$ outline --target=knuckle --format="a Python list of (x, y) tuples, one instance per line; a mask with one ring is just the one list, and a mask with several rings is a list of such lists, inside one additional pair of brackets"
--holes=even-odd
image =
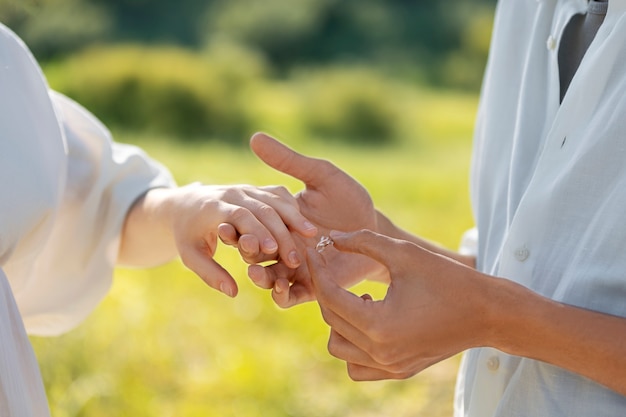
[(221, 204), (222, 203), (218, 200), (214, 199), (206, 199), (200, 202), (200, 211), (203, 213), (212, 213), (216, 212), (219, 208)]
[(333, 163), (326, 159), (318, 159), (314, 158), (317, 168), (323, 172), (328, 172), (336, 169), (335, 165)]
[(291, 194), (285, 186), (281, 185), (270, 185), (272, 186), (267, 186), (263, 188), (270, 193), (278, 195), (282, 197), (289, 195), (290, 196)]
[(327, 345), (327, 349), (330, 355), (336, 358), (340, 358), (340, 349), (335, 342), (331, 339), (329, 341)]
[(235, 187), (226, 187), (222, 192), (222, 199), (226, 201), (232, 201), (240, 197), (241, 193), (240, 189)]
[(377, 235), (372, 231), (369, 229), (364, 228), (355, 232), (354, 235), (362, 245), (367, 245), (372, 247), (377, 246), (377, 243), (373, 240), (375, 240)]
[(407, 373), (406, 365), (402, 363), (398, 362), (394, 362), (386, 365), (387, 370), (395, 375), (399, 376), (401, 380), (405, 378), (404, 375), (408, 374)]
[(361, 381), (365, 381), (366, 379), (364, 376), (361, 368), (350, 363), (348, 363), (347, 366), (347, 371), (348, 375), (352, 380), (357, 382)]
[(245, 208), (240, 206), (233, 206), (230, 210), (229, 217), (234, 221), (239, 221), (247, 219), (251, 214), (248, 209)]
[(257, 210), (258, 210), (258, 215), (266, 218), (267, 217), (271, 217), (275, 216), (275, 211), (273, 207), (267, 204), (260, 204)]
[(383, 365), (388, 368), (393, 367), (396, 361), (396, 356), (395, 352), (386, 345), (382, 345), (378, 344), (380, 345), (375, 345), (372, 349), (371, 355), (374, 360), (379, 364)]
[(381, 344), (385, 342), (391, 336), (387, 326), (380, 322), (375, 320), (371, 320), (369, 325), (364, 332), (369, 336), (370, 340), (376, 344)]

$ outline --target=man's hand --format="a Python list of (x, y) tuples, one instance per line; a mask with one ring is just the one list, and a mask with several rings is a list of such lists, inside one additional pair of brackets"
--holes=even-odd
[(485, 312), (488, 301), (483, 291), (485, 277), (476, 271), (448, 258), (428, 251), (410, 242), (394, 239), (365, 230), (346, 234), (333, 232), (334, 247), (341, 251), (365, 255), (374, 259), (388, 269), (391, 280), (387, 294), (383, 300), (375, 301), (368, 295), (358, 297), (335, 283), (331, 265), (315, 251), (309, 250), (307, 260), (315, 291), (324, 319), (332, 327), (328, 348), (332, 355), (347, 362), (350, 377), (357, 380), (401, 379), (410, 377), (429, 366), (486, 340)]

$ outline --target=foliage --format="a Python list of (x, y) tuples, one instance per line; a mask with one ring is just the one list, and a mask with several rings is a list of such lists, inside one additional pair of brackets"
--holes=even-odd
[[(476, 75), (482, 72), (491, 26), (490, 19), (495, 0), (451, 0), (443, 2), (392, 0), (266, 0), (262, 2), (250, 0), (98, 0), (6, 0), (0, 4), (0, 19), (23, 37), (40, 60), (56, 59), (96, 43), (125, 43), (172, 44), (198, 50), (218, 39), (226, 39), (261, 54), (278, 74), (286, 74), (300, 66), (325, 66), (331, 64), (358, 64), (385, 68), (406, 73), (418, 73), (429, 81), (443, 85), (476, 89), (480, 80)], [(480, 48), (466, 42), (469, 33), (480, 29)], [(486, 13), (490, 20), (485, 24)]]
[(199, 137), (222, 137), (233, 140), (241, 139), (250, 133), (250, 121), (241, 102), (245, 99), (245, 91), (264, 71), (263, 62), (251, 54), (232, 48), (212, 48), (210, 54), (202, 55), (174, 47), (149, 48), (129, 45), (125, 46), (92, 48), (75, 55), (65, 62), (50, 66), (47, 71), (51, 86), (73, 98), (92, 111), (108, 125), (177, 136), (193, 139)]
[(400, 109), (396, 104), (392, 90), (392, 83), (376, 73), (362, 69), (333, 69), (314, 72), (310, 71), (299, 74), (294, 81), (295, 87), (300, 89), (302, 96), (303, 123), (310, 129), (310, 135), (357, 144), (386, 144), (398, 138), (396, 128), (400, 119)]
[(203, 55), (182, 48), (164, 47), (121, 46), (90, 48), (66, 60), (47, 65), (46, 71), (51, 86), (80, 102), (109, 126), (137, 132), (142, 131), (175, 137), (186, 142), (213, 139), (236, 145), (242, 145), (253, 131), (263, 129), (291, 136), (315, 137), (328, 142), (383, 145), (399, 141), (405, 136), (428, 136), (419, 125), (430, 123), (420, 118), (420, 103), (427, 92), (413, 84), (402, 83), (379, 71), (357, 67), (339, 67), (296, 71), (289, 79), (279, 82), (270, 81), (266, 62), (253, 52), (230, 44), (215, 42)]
[(0, 21), (18, 32), (18, 33), (36, 53), (41, 60), (51, 56), (68, 54), (94, 42), (106, 39), (112, 31), (115, 23), (106, 7), (83, 0), (2, 0), (0, 4)]

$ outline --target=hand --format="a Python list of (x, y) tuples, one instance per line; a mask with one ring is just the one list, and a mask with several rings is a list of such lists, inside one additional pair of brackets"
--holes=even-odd
[[(296, 237), (297, 244), (304, 255), (306, 247), (314, 247), (321, 235), (327, 235), (330, 230), (352, 231), (364, 228), (377, 230), (377, 214), (367, 190), (355, 180), (328, 161), (307, 157), (296, 152), (265, 134), (257, 133), (251, 139), (250, 145), (255, 154), (270, 167), (301, 180), (306, 188), (297, 194), (296, 198), (301, 214), (316, 226), (319, 233), (315, 238), (301, 239)], [(296, 269), (291, 268), (281, 257), (278, 263), (267, 267), (252, 265), (249, 269), (249, 277), (262, 288), (273, 288), (272, 295), (276, 303), (283, 308), (315, 299), (307, 266), (305, 264)], [(346, 286), (365, 278), (366, 274), (376, 268), (376, 263), (363, 256), (341, 253), (330, 248), (323, 254), (330, 258), (344, 258), (333, 260), (332, 264), (337, 266), (333, 276)]]
[(242, 237), (240, 250), (261, 256), (278, 257), (291, 268), (296, 268), (303, 264), (293, 237), (298, 233), (305, 237), (317, 234), (317, 229), (300, 214), (297, 202), (284, 187), (255, 187), (246, 185), (224, 186), (192, 185), (171, 189), (164, 188), (151, 190), (133, 206), (126, 220), (120, 253), (120, 261), (135, 265), (155, 264), (154, 260), (168, 259), (173, 252), (177, 251), (185, 265), (196, 273), (210, 286), (230, 296), (236, 296), (238, 288), (232, 276), (212, 258), (216, 250), (219, 230), (225, 228)]
[(307, 263), (312, 275), (314, 289), (325, 321), (331, 326), (328, 348), (332, 355), (347, 362), (349, 376), (355, 380), (401, 379), (410, 377), (429, 366), (466, 349), (480, 344), (488, 330), (483, 321), (487, 302), (484, 287), (485, 277), (474, 270), (443, 256), (432, 253), (410, 242), (389, 238), (370, 231), (361, 231), (352, 233), (332, 233), (335, 249), (366, 255), (376, 260), (390, 271), (391, 282), (384, 300), (374, 301), (368, 294), (359, 297), (343, 289), (334, 281), (329, 262), (313, 250), (308, 251)]

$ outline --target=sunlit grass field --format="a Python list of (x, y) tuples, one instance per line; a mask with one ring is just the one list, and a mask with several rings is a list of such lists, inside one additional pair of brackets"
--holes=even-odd
[[(356, 383), (347, 378), (344, 364), (330, 356), (326, 350), (328, 330), (314, 302), (283, 311), (273, 304), (269, 293), (248, 283), (245, 266), (231, 248), (220, 246), (216, 257), (239, 280), (240, 294), (232, 300), (207, 287), (177, 261), (149, 270), (118, 269), (111, 293), (83, 325), (61, 338), (32, 338), (40, 362), (53, 416), (99, 416), (308, 417), (364, 417), (451, 416), (454, 384), (459, 357), (445, 361), (408, 380)], [(395, 146), (382, 148), (331, 145), (321, 140), (287, 137), (280, 138), (301, 152), (334, 161), (364, 184), (370, 191), (378, 207), (403, 228), (456, 249), (461, 233), (473, 225), (467, 192), (472, 121), (475, 101), (448, 95), (425, 104), (418, 116), (422, 126), (419, 137), (407, 138)], [(179, 182), (284, 184), (295, 193), (302, 186), (296, 181), (265, 167), (248, 149), (224, 146), (214, 141), (185, 146), (165, 139), (120, 133), (116, 140), (137, 143), (170, 168)], [(384, 294), (384, 288), (363, 283), (353, 290)]]

